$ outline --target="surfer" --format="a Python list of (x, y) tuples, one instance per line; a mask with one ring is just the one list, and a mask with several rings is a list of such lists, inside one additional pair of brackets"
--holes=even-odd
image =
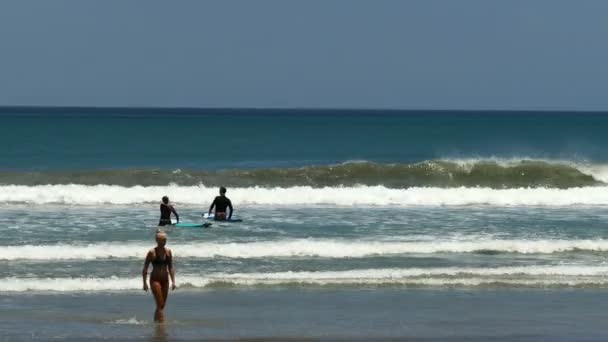
[[(163, 310), (167, 301), (169, 285), (169, 276), (171, 279), (171, 289), (175, 290), (176, 286), (175, 281), (175, 274), (172, 261), (172, 254), (171, 250), (165, 247), (167, 240), (167, 235), (159, 229), (155, 237), (158, 246), (148, 251), (145, 261), (142, 273), (143, 281), (143, 289), (147, 292), (150, 286), (156, 302), (156, 308), (154, 318), (154, 322), (164, 322), (164, 316)], [(151, 262), (153, 266), (149, 281), (150, 285), (148, 288), (147, 277), (147, 272)]]
[(162, 197), (162, 202), (160, 205), (160, 209), (161, 215), (158, 226), (163, 226), (172, 224), (171, 218), (171, 214), (172, 212), (175, 216), (178, 223), (179, 221), (179, 216), (173, 206), (169, 204), (169, 199), (167, 196), (163, 196), (165, 197)]
[[(223, 221), (231, 219), (233, 213), (233, 209), (232, 204), (229, 198), (225, 196), (226, 192), (226, 188), (222, 186), (219, 191), (220, 196), (216, 196), (214, 200), (209, 209), (209, 215), (211, 214), (214, 207), (215, 207), (215, 211), (214, 220), (219, 221)], [(226, 212), (228, 207), (230, 210), (228, 217)]]

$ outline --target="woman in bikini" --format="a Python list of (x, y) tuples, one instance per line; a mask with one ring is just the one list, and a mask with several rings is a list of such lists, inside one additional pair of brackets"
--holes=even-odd
[[(172, 260), (172, 253), (170, 249), (165, 247), (167, 241), (167, 237), (165, 233), (159, 230), (156, 235), (157, 246), (149, 251), (146, 257), (142, 274), (143, 278), (143, 289), (147, 292), (150, 286), (156, 302), (156, 308), (154, 318), (154, 322), (164, 322), (164, 317), (163, 310), (167, 301), (169, 286), (169, 277), (171, 280), (171, 289), (175, 290), (176, 287), (174, 270)], [(151, 262), (153, 266), (149, 281), (150, 285), (148, 288), (147, 277), (147, 272)]]

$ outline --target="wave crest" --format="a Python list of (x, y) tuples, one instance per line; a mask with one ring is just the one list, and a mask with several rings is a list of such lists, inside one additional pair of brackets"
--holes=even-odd
[(594, 178), (594, 171), (600, 170), (605, 175), (605, 168), (570, 163), (538, 160), (434, 160), (408, 164), (384, 164), (361, 161), (325, 166), (309, 166), (297, 168), (278, 168), (208, 171), (184, 170), (116, 170), (37, 172), (0, 172), (0, 184), (11, 185), (47, 185), (70, 184), (93, 185), (117, 185), (125, 187), (140, 186), (160, 186), (171, 184), (186, 186), (194, 186), (202, 184), (214, 187), (221, 185), (232, 187), (284, 187), (309, 186), (314, 188), (344, 186), (349, 187), (358, 185), (383, 186), (390, 188), (433, 187), (445, 188), (460, 187), (486, 187), (495, 189), (527, 187), (544, 188), (567, 188), (600, 185), (605, 177)]

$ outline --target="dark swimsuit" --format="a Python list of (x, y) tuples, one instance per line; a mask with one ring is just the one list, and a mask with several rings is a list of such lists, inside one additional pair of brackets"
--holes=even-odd
[(169, 265), (171, 262), (171, 256), (166, 253), (166, 249), (165, 252), (164, 258), (161, 259), (156, 250), (155, 251), (155, 257), (152, 261), (152, 264), (155, 266), (160, 266)]
[(232, 205), (230, 199), (224, 196), (217, 196), (214, 200), (211, 207), (215, 206), (215, 211), (214, 220), (219, 221), (223, 221), (227, 219), (227, 215), (226, 214), (227, 208), (230, 208), (230, 215), (232, 215)]
[(172, 225), (171, 216), (172, 211), (170, 206), (169, 205), (161, 204), (160, 207), (161, 217), (159, 221), (159, 226)]

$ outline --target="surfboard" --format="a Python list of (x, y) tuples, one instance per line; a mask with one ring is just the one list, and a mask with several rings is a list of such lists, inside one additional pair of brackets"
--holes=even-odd
[[(215, 221), (218, 222), (230, 222), (228, 223), (237, 222), (242, 222), (242, 219), (237, 219), (239, 218), (232, 217), (230, 220), (226, 219), (227, 220)], [(210, 214), (207, 213), (203, 214), (203, 217), (207, 219), (208, 220), (214, 220), (214, 214)]]
[(180, 222), (173, 225), (173, 226), (181, 228), (206, 228), (212, 225), (208, 222), (204, 223), (191, 223), (183, 222), (185, 223)]

